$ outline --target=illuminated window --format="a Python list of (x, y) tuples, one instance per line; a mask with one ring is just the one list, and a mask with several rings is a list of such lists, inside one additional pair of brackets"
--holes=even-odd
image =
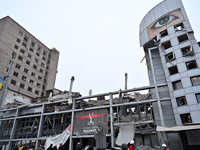
[(178, 106), (188, 105), (187, 104), (187, 102), (185, 96), (177, 98), (176, 98)]
[(200, 76), (194, 76), (196, 77), (192, 77), (190, 78), (193, 86), (195, 86), (200, 85)]
[(182, 85), (181, 80), (173, 82), (172, 83), (174, 91), (175, 90), (182, 89)]

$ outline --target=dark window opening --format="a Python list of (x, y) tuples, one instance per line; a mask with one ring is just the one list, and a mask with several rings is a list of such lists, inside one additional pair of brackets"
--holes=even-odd
[(27, 73), (28, 73), (28, 69), (24, 68), (24, 72)]
[(15, 80), (11, 80), (11, 84), (16, 85), (16, 81)]
[(200, 93), (196, 94), (195, 95), (198, 103), (200, 103)]
[(169, 62), (175, 60), (175, 56), (173, 52), (166, 54), (165, 57), (167, 62)]
[(44, 79), (44, 83), (46, 83), (46, 79)]
[(169, 70), (170, 75), (172, 75), (178, 73), (178, 71), (177, 66), (172, 66), (174, 67), (170, 67)]
[(23, 57), (22, 56), (18, 56), (18, 59), (22, 61), (23, 59)]
[(41, 55), (37, 52), (36, 55), (39, 56)]
[(34, 67), (32, 68), (37, 69), (37, 66), (35, 65), (32, 66)]
[(28, 57), (31, 58), (33, 56), (30, 54), (28, 54)]
[(44, 67), (44, 63), (41, 63), (41, 66)]
[(174, 26), (175, 30), (175, 31), (179, 31), (183, 29), (184, 29), (184, 27), (183, 23), (179, 23), (181, 24), (178, 24)]
[(39, 91), (35, 90), (35, 94), (39, 95)]
[(23, 90), (25, 85), (21, 83), (20, 86), (20, 88), (23, 88)]
[(37, 50), (40, 51), (41, 51), (41, 47), (39, 45)]
[(161, 37), (167, 36), (168, 34), (167, 30), (163, 30), (165, 31), (160, 32)]
[(34, 81), (30, 79), (30, 83), (33, 84), (34, 82)]
[(19, 30), (19, 35), (22, 36), (24, 34), (20, 31)]
[(43, 86), (42, 88), (44, 91), (45, 87), (45, 86)]
[(163, 46), (165, 50), (173, 46), (170, 45), (172, 44), (170, 43), (172, 42), (168, 41), (164, 43), (162, 43), (162, 47)]
[(26, 52), (22, 49), (20, 49), (20, 52), (24, 54)]
[(38, 59), (35, 58), (35, 62), (38, 63)]
[(39, 88), (41, 87), (41, 86), (38, 82), (36, 86)]
[(40, 72), (43, 73), (43, 71), (44, 70), (40, 69)]
[(16, 40), (19, 44), (21, 40), (17, 38), (17, 40)]
[(31, 74), (34, 78), (35, 77), (35, 73), (32, 72)]
[(31, 93), (32, 89), (31, 87), (30, 87), (28, 87), (28, 91), (30, 91)]
[(172, 83), (174, 91), (175, 90), (182, 89), (182, 85), (181, 80), (173, 82)]
[(27, 47), (27, 43), (26, 45), (23, 41), (22, 45), (25, 47)]
[(24, 76), (22, 76), (22, 80), (26, 81), (26, 77)]
[(49, 69), (49, 66), (47, 66), (46, 69)]
[(18, 77), (18, 74), (20, 73), (14, 72), (13, 75), (17, 77)]
[(176, 98), (178, 106), (188, 105), (187, 104), (187, 102), (185, 96), (177, 98)]
[(29, 39), (26, 35), (24, 38), (25, 43), (26, 42), (28, 42), (28, 38)]
[(194, 55), (194, 53), (192, 47), (193, 46), (186, 46), (188, 47), (181, 48), (182, 54), (183, 56)]
[(44, 49), (43, 54), (45, 57), (47, 53)]
[(45, 57), (41, 57), (43, 58), (41, 59), (45, 61), (47, 59)]
[(183, 42), (187, 40), (188, 40), (188, 38), (187, 34), (182, 34), (184, 35), (178, 36), (178, 39), (179, 43)]
[(28, 49), (32, 52), (33, 52), (33, 49), (32, 48)]
[(20, 69), (21, 67), (21, 65), (17, 64), (16, 64), (16, 68)]
[(190, 78), (193, 86), (197, 86), (200, 85), (200, 76), (194, 76), (196, 77), (192, 77)]
[(33, 40), (31, 43), (32, 48), (33, 47), (35, 46), (35, 42)]
[(185, 114), (182, 114), (180, 115), (182, 123), (182, 124), (191, 123), (192, 123), (192, 121), (191, 117), (189, 113)]
[(188, 70), (192, 69), (197, 68), (197, 64), (195, 60), (188, 62), (186, 62), (186, 65)]
[(16, 44), (14, 48), (17, 49), (18, 49), (18, 46)]
[(38, 76), (38, 79), (41, 80), (43, 78), (40, 76)]
[(29, 62), (27, 59), (26, 64), (30, 65), (30, 60)]

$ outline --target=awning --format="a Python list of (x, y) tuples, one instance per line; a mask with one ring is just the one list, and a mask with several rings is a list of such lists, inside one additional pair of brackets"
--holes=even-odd
[(189, 125), (187, 126), (177, 126), (169, 127), (157, 126), (156, 131), (178, 131), (189, 130), (200, 129), (200, 125)]

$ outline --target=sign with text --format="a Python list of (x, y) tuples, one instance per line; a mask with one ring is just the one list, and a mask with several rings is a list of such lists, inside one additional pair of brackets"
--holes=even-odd
[(75, 114), (74, 123), (73, 134), (79, 135), (88, 134), (96, 134), (99, 130), (99, 124), (103, 124), (102, 123), (106, 126), (107, 129), (107, 121), (108, 113), (107, 109), (100, 109), (96, 110), (93, 110), (77, 112)]

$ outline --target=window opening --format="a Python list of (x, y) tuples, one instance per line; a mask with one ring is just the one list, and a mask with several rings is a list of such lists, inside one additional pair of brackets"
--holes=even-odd
[(193, 86), (197, 86), (200, 85), (200, 76), (194, 76), (196, 77), (192, 77), (190, 78)]
[(41, 63), (41, 66), (44, 67), (44, 63)]
[(28, 87), (28, 91), (30, 91), (31, 93), (32, 89), (31, 87), (30, 87)]
[(35, 77), (35, 73), (32, 72), (31, 74), (34, 78)]
[(35, 62), (38, 63), (38, 59), (35, 58)]
[(182, 89), (182, 85), (181, 80), (173, 82), (172, 83), (174, 91), (175, 90)]
[(26, 77), (24, 76), (22, 76), (22, 80), (26, 81)]
[(35, 42), (33, 40), (31, 43), (32, 48), (33, 47), (35, 46)]
[(198, 103), (200, 103), (200, 93), (198, 93), (196, 94), (195, 95)]
[(170, 75), (172, 75), (178, 73), (178, 71), (177, 66), (172, 66), (174, 67), (170, 67), (169, 70)]
[(181, 96), (183, 97), (176, 98), (178, 106), (188, 105), (187, 104), (187, 102), (185, 96)]
[(174, 26), (175, 30), (176, 31), (180, 31), (184, 29), (184, 27), (183, 23), (179, 23), (181, 24), (178, 24)]
[(39, 88), (41, 87), (41, 86), (38, 82), (36, 86)]
[(19, 55), (18, 58), (18, 59), (22, 61), (23, 59), (23, 57)]
[(43, 78), (40, 76), (38, 76), (38, 79), (41, 80)]
[(183, 56), (194, 55), (193, 49), (192, 46), (186, 46), (188, 47), (181, 48), (182, 54)]
[(39, 56), (40, 55), (37, 51), (36, 55)]
[(39, 45), (37, 50), (40, 51), (41, 51), (41, 47)]
[(34, 81), (30, 79), (30, 83), (33, 84), (34, 82)]
[(32, 66), (34, 67), (32, 68), (37, 69), (37, 66), (35, 65)]
[(17, 38), (17, 40), (16, 40), (19, 44), (21, 40)]
[(39, 91), (35, 90), (35, 94), (39, 95)]
[(24, 54), (26, 52), (22, 49), (20, 49), (20, 52)]
[(20, 73), (14, 72), (13, 75), (17, 77), (18, 77), (18, 74)]
[(18, 46), (16, 44), (14, 48), (18, 50)]
[(192, 123), (192, 121), (191, 117), (189, 113), (185, 114), (181, 114), (180, 116), (182, 121), (182, 124), (191, 123)]
[(29, 62), (27, 59), (26, 64), (30, 65), (30, 60)]
[(45, 57), (47, 53), (44, 49), (43, 54)]
[(21, 65), (17, 64), (16, 64), (16, 68), (20, 69), (21, 67)]
[(33, 49), (32, 48), (28, 49), (32, 52), (33, 52)]
[(22, 36), (24, 34), (20, 31), (19, 30), (19, 35)]
[(167, 30), (163, 30), (165, 31), (160, 32), (161, 37), (167, 36), (168, 34)]
[(25, 47), (27, 47), (27, 43), (26, 45), (23, 41), (22, 45)]
[(20, 84), (20, 88), (23, 88), (23, 90), (25, 85), (21, 83)]
[(43, 58), (41, 59), (45, 61), (47, 59), (45, 57), (41, 57)]
[(33, 56), (30, 54), (28, 54), (28, 57), (31, 58)]
[(24, 72), (27, 73), (28, 73), (28, 69), (24, 68)]
[(28, 42), (28, 38), (29, 39), (26, 35), (24, 38), (25, 43), (26, 42)]
[(11, 84), (16, 85), (16, 81), (15, 80), (11, 80)]
[(197, 64), (195, 60), (188, 62), (186, 62), (186, 65), (188, 70), (192, 69), (197, 68)]
[(43, 73), (43, 71), (44, 70), (40, 69), (40, 72)]
[(187, 34), (182, 34), (184, 35), (178, 36), (178, 39), (179, 43), (183, 42), (188, 40), (188, 38)]
[(163, 46), (165, 50), (171, 47), (172, 47), (171, 44), (171, 42), (169, 41), (162, 43), (162, 48)]
[(174, 53), (172, 52), (165, 55), (165, 57), (167, 62), (168, 62), (172, 61), (176, 59)]

